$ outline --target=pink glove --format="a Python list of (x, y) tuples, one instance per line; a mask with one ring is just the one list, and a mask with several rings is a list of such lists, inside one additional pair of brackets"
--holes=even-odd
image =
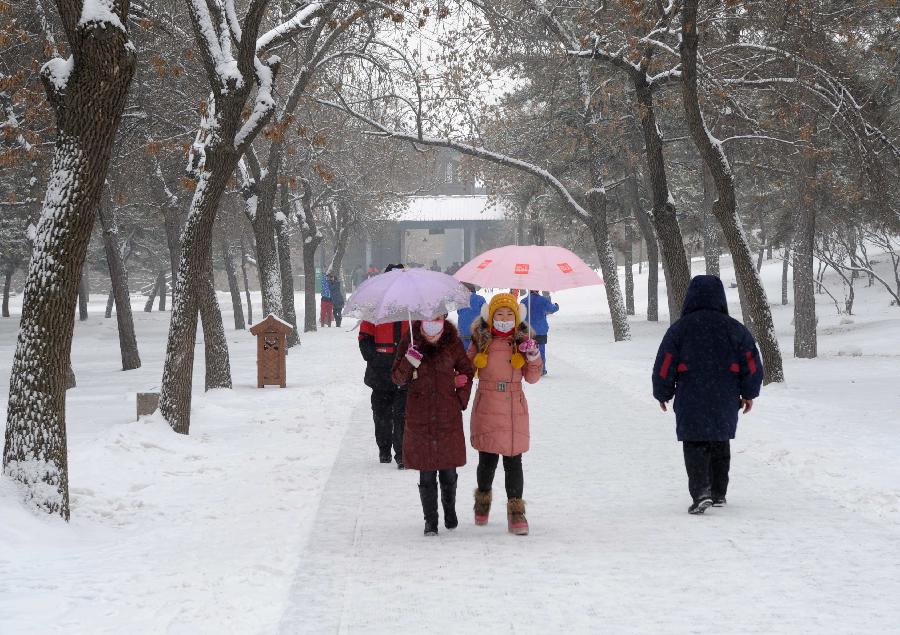
[(416, 369), (420, 366), (423, 357), (422, 353), (418, 351), (414, 346), (410, 346), (405, 355), (406, 360)]
[(519, 351), (523, 353), (530, 360), (536, 359), (539, 355), (539, 349), (537, 343), (532, 338), (528, 338), (518, 345)]
[(463, 374), (458, 374), (455, 378), (455, 384), (456, 388), (461, 388), (467, 385), (468, 381), (468, 376)]

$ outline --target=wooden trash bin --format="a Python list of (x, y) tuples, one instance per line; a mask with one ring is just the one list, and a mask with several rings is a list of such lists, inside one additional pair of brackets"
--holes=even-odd
[(258, 387), (262, 388), (267, 385), (278, 385), (282, 388), (286, 387), (286, 356), (287, 350), (286, 337), (294, 330), (292, 325), (270, 314), (263, 320), (250, 328), (250, 332), (257, 337), (257, 353)]

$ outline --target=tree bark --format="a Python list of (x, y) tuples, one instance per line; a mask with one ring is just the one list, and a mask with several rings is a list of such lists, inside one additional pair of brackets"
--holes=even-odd
[(637, 176), (633, 175), (628, 178), (625, 184), (633, 213), (647, 248), (648, 270), (648, 282), (647, 293), (648, 297), (647, 312), (647, 321), (658, 321), (658, 285), (659, 253), (656, 238), (652, 224), (648, 215), (641, 205)]
[[(65, 61), (57, 58), (46, 64), (41, 74), (56, 118), (57, 136), (53, 161), (26, 282), (19, 333), (11, 371), (3, 463), (4, 473), (25, 485), (31, 502), (45, 511), (69, 519), (65, 402), (77, 288), (110, 160), (111, 150), (135, 66), (135, 54), (126, 30), (104, 21), (80, 22), (82, 2), (59, 0), (57, 4), (73, 57)], [(110, 6), (122, 26), (128, 24), (128, 3), (117, 0)]]
[(685, 252), (685, 247), (677, 216), (673, 198), (668, 187), (666, 169), (663, 152), (663, 142), (655, 115), (653, 93), (644, 72), (632, 75), (638, 102), (638, 112), (644, 137), (648, 171), (647, 172), (653, 208), (651, 219), (656, 230), (667, 287), (667, 294), (670, 322), (676, 320), (680, 315), (685, 296), (691, 277), (690, 268)]
[(702, 225), (704, 248), (705, 274), (721, 277), (720, 261), (721, 248), (713, 210), (713, 206), (715, 202), (715, 182), (709, 169), (704, 162), (702, 166), (703, 182), (703, 216)]
[(784, 249), (782, 268), (782, 283), (781, 304), (784, 306), (788, 305), (789, 301), (788, 296), (788, 275), (790, 263), (791, 250), (790, 241), (788, 241)]
[(148, 298), (144, 306), (144, 312), (152, 312), (153, 304), (156, 298), (159, 288), (159, 276), (157, 276)]
[(303, 215), (299, 217), (302, 243), (302, 255), (304, 271), (304, 332), (313, 332), (317, 330), (317, 322), (315, 288), (315, 262), (317, 250), (322, 240), (312, 206), (312, 198), (311, 185), (308, 181), (302, 180), (303, 190), (301, 200), (301, 206), (297, 213)]
[(245, 294), (247, 305), (247, 325), (253, 325), (253, 313), (251, 296), (249, 286), (249, 279), (247, 271), (247, 256), (243, 235), (240, 242), (241, 254), (241, 268)]
[(104, 316), (106, 320), (112, 317), (113, 309), (115, 302), (115, 295), (111, 285), (110, 291), (108, 293), (107, 301)]
[(163, 312), (166, 310), (167, 285), (166, 278), (166, 272), (162, 268), (157, 275), (157, 286), (159, 297), (158, 311)]
[(235, 329), (244, 331), (245, 327), (242, 302), (233, 260), (231, 248), (227, 240), (223, 240), (222, 245), (222, 253), (232, 301)]
[(9, 303), (12, 279), (16, 268), (11, 267), (7, 267), (4, 272), (4, 289), (3, 293), (2, 316), (5, 317), (10, 317)]
[(211, 253), (210, 254), (205, 277), (206, 284), (199, 299), (199, 310), (204, 338), (205, 376), (205, 391), (217, 388), (232, 388), (229, 353), (220, 309), (215, 291)]
[(293, 269), (291, 252), (290, 235), (288, 221), (290, 210), (287, 187), (283, 184), (280, 188), (281, 199), (280, 212), (274, 216), (275, 231), (277, 239), (277, 250), (279, 262), (279, 268), (281, 283), (281, 296), (283, 312), (283, 319), (293, 326), (293, 330), (287, 337), (287, 346), (291, 347), (297, 344), (299, 340), (295, 303)]
[(793, 270), (794, 304), (794, 356), (800, 358), (815, 358), (817, 354), (817, 321), (815, 303), (814, 259), (816, 212), (816, 181), (817, 162), (814, 148), (802, 148), (801, 152), (798, 214), (796, 219), (794, 241)]
[[(164, 224), (169, 255), (171, 280), (173, 285), (172, 294), (172, 301), (174, 305), (175, 287), (175, 282), (177, 278), (179, 266), (180, 238), (181, 229), (180, 214), (178, 207), (170, 202), (166, 204)], [(165, 290), (163, 286), (159, 291), (164, 297)], [(164, 310), (164, 306), (159, 310)]]
[(270, 166), (271, 172), (266, 173), (252, 188), (244, 191), (246, 215), (250, 221), (255, 241), (257, 265), (262, 301), (262, 311), (264, 316), (271, 314), (283, 319), (282, 283), (275, 232), (274, 204), (277, 188), (276, 176), (280, 165)]
[(129, 293), (127, 271), (118, 242), (117, 228), (113, 212), (107, 204), (100, 204), (99, 215), (103, 236), (103, 241), (109, 270), (112, 289), (111, 294), (115, 300), (121, 359), (123, 370), (130, 370), (140, 368), (141, 364), (135, 333)]
[(733, 177), (730, 164), (719, 143), (715, 142), (706, 126), (700, 106), (697, 84), (697, 49), (698, 43), (697, 20), (697, 0), (685, 0), (682, 12), (682, 39), (679, 48), (682, 65), (682, 94), (686, 120), (690, 133), (699, 152), (714, 177), (718, 198), (712, 209), (722, 229), (732, 257), (739, 284), (743, 287), (749, 311), (755, 325), (761, 353), (766, 366), (766, 382), (784, 381), (782, 357), (774, 329), (773, 319), (759, 274), (753, 266), (752, 258), (747, 241), (736, 212), (736, 198)]
[(79, 321), (86, 321), (89, 316), (88, 311), (89, 293), (86, 267), (83, 267), (79, 280), (78, 287), (78, 301)]
[(634, 290), (633, 263), (633, 242), (632, 229), (630, 223), (625, 222), (624, 238), (621, 251), (624, 257), (625, 281), (625, 291), (626, 315), (635, 315)]

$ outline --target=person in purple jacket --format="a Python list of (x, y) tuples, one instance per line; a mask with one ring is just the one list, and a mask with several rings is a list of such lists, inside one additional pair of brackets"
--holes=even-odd
[(653, 395), (663, 411), (667, 411), (667, 403), (674, 397), (677, 439), (682, 443), (692, 502), (688, 510), (690, 514), (702, 514), (711, 506), (725, 506), (729, 480), (730, 458), (730, 440), (735, 438), (739, 410), (749, 413), (760, 392), (764, 374), (762, 362), (753, 336), (744, 325), (729, 316), (723, 284), (718, 277), (707, 275), (693, 277), (686, 294), (681, 318), (668, 329), (659, 348), (652, 374)]

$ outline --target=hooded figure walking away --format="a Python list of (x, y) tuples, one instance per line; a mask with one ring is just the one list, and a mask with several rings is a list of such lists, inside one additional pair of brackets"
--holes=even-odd
[(763, 376), (763, 365), (753, 337), (744, 325), (729, 316), (724, 287), (719, 277), (707, 275), (693, 277), (686, 294), (682, 315), (667, 331), (659, 348), (652, 374), (653, 394), (663, 411), (667, 410), (666, 403), (674, 397), (677, 439), (682, 442), (692, 504), (687, 511), (692, 514), (702, 514), (711, 506), (725, 506), (730, 466), (730, 440), (735, 438), (739, 409), (748, 414), (760, 392)]
[(458, 525), (455, 506), (458, 474), (455, 469), (466, 464), (466, 449), (462, 415), (468, 404), (474, 373), (474, 368), (463, 347), (456, 328), (442, 317), (438, 319), (412, 323), (413, 346), (408, 335), (401, 343), (393, 367), (392, 381), (399, 386), (406, 386), (408, 391), (403, 448), (403, 461), (406, 467), (420, 471), (418, 487), (425, 520), (425, 536), (438, 534), (438, 478), (445, 528), (454, 530)]
[(341, 328), (343, 307), (345, 306), (345, 298), (343, 293), (341, 280), (339, 275), (333, 273), (328, 275), (328, 278), (333, 308), (333, 315), (336, 326)]
[(457, 311), (457, 321), (459, 334), (464, 347), (467, 351), (471, 341), (471, 327), (473, 322), (480, 317), (482, 308), (487, 301), (477, 293), (477, 287), (470, 283), (462, 283), (470, 292), (469, 306), (462, 308)]
[(524, 319), (527, 311), (512, 294), (502, 293), (496, 295), (483, 307), (481, 315), (472, 325), (472, 340), (468, 354), (477, 370), (479, 380), (470, 422), (471, 444), (479, 453), (474, 511), (476, 525), (487, 525), (492, 499), (492, 483), (501, 455), (505, 474), (508, 530), (515, 535), (527, 535), (529, 529), (523, 499), (523, 479), (522, 454), (528, 450), (530, 441), (528, 408), (521, 381), (536, 383), (541, 378), (542, 364), (539, 350)]
[[(379, 450), (379, 459), (381, 463), (390, 463), (392, 444), (398, 469), (404, 469), (403, 456), (403, 446), (404, 426), (407, 391), (406, 387), (399, 387), (392, 382), (392, 369), (397, 349), (404, 336), (408, 335), (409, 327), (407, 321), (401, 321), (376, 325), (367, 321), (360, 322), (358, 339), (361, 355), (367, 364), (363, 383), (372, 389), (371, 404), (375, 428), (375, 437)], [(386, 266), (385, 272), (404, 267), (402, 264)]]

